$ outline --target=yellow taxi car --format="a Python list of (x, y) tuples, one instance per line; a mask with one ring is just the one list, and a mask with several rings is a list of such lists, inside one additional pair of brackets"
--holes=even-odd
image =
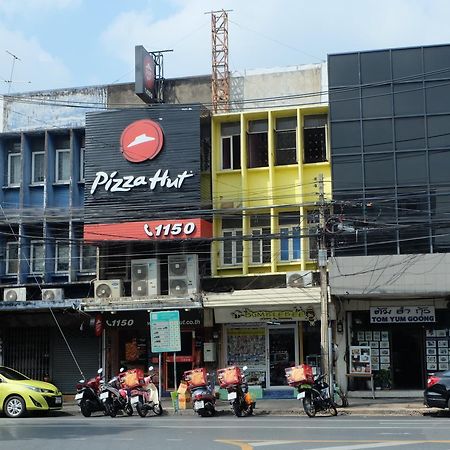
[(57, 410), (62, 408), (62, 395), (58, 388), (50, 383), (31, 379), (24, 375), (10, 368), (4, 366), (0, 366), (0, 411), (3, 411), (6, 416), (13, 418), (21, 417), (29, 411), (44, 411)]

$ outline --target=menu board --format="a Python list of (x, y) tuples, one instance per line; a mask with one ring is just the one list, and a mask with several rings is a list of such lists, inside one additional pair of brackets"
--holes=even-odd
[(426, 330), (425, 337), (426, 365), (427, 372), (446, 371), (450, 369), (450, 330), (446, 329), (432, 329)]
[(381, 330), (379, 331), (357, 331), (356, 334), (358, 345), (365, 347), (370, 347), (371, 351), (371, 370), (375, 372), (381, 370), (390, 370), (391, 364), (391, 358), (390, 339), (389, 332)]
[(350, 374), (371, 374), (372, 370), (371, 365), (372, 365), (371, 358), (371, 348), (368, 346), (350, 346)]
[(150, 316), (151, 348), (153, 353), (173, 352), (177, 352), (181, 351), (181, 342), (180, 329), (179, 310), (175, 311), (165, 311), (151, 312)]

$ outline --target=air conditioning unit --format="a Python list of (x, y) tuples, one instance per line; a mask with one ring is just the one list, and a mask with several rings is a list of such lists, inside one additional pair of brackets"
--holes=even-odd
[(313, 285), (313, 275), (312, 271), (299, 271), (295, 272), (286, 272), (286, 285), (290, 287), (295, 287), (299, 288), (312, 287)]
[(198, 255), (194, 254), (187, 254), (183, 255), (168, 255), (168, 271), (169, 295), (179, 297), (187, 296), (190, 294), (197, 293), (199, 289), (198, 262)]
[(5, 288), (3, 293), (4, 301), (26, 301), (26, 288), (24, 287), (20, 287), (18, 288)]
[(50, 289), (42, 289), (42, 294), (41, 292), (42, 300), (45, 301), (61, 301), (63, 298), (63, 289), (61, 288), (54, 288)]
[(160, 294), (160, 270), (159, 261), (157, 258), (150, 259), (131, 260), (131, 295), (136, 297), (151, 296), (155, 296)]
[(117, 298), (122, 297), (123, 293), (123, 285), (122, 280), (118, 279), (113, 279), (111, 280), (96, 280), (94, 283), (94, 292), (95, 298)]

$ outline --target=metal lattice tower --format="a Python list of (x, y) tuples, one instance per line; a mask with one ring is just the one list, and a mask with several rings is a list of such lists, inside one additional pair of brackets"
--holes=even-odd
[(230, 78), (228, 60), (228, 14), (229, 10), (222, 10), (218, 11), (211, 11), (212, 53), (212, 107), (214, 112), (226, 111), (229, 109), (230, 91)]

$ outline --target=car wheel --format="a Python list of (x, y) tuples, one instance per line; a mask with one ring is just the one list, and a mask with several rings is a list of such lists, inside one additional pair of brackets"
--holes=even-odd
[(7, 417), (14, 418), (18, 418), (23, 416), (26, 412), (26, 408), (24, 400), (19, 396), (11, 396), (5, 401), (4, 408), (4, 412)]

